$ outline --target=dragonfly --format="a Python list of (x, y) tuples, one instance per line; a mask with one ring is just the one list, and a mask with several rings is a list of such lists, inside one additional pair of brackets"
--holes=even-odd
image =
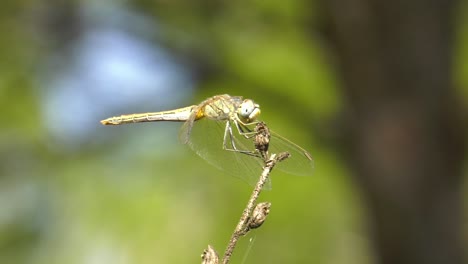
[[(102, 125), (117, 125), (146, 122), (156, 122), (163, 121), (184, 122), (179, 133), (179, 139), (183, 144), (187, 144), (194, 152), (209, 163), (218, 168), (253, 185), (255, 184), (264, 165), (265, 159), (255, 148), (253, 138), (255, 134), (254, 127), (261, 121), (257, 119), (261, 112), (260, 106), (251, 99), (245, 99), (241, 96), (233, 96), (225, 94), (210, 97), (199, 104), (166, 111), (131, 114), (127, 114), (108, 118), (101, 121)], [(289, 140), (270, 130), (271, 136), (269, 147), (269, 151), (275, 153), (288, 152), (291, 157), (277, 165), (277, 168), (289, 174), (307, 176), (312, 174), (314, 163), (311, 153)]]

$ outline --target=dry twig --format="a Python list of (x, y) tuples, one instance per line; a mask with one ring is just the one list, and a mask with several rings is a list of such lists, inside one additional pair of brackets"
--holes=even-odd
[(279, 162), (289, 157), (288, 153), (273, 154), (269, 157), (268, 150), (270, 135), (268, 127), (262, 122), (257, 124), (255, 131), (256, 132), (255, 139), (255, 145), (256, 149), (264, 160), (265, 162), (265, 166), (248, 202), (236, 227), (232, 235), (224, 255), (222, 264), (226, 264), (229, 263), (230, 258), (240, 237), (248, 233), (248, 231), (254, 228), (258, 228), (265, 220), (270, 208), (271, 203), (262, 203), (256, 206), (255, 213), (254, 213), (254, 207), (263, 187), (268, 180), (269, 175), (277, 162)]
[[(223, 257), (222, 263), (225, 264), (229, 263), (230, 258), (240, 237), (244, 236), (252, 229), (260, 227), (264, 222), (270, 210), (271, 203), (265, 202), (255, 205), (263, 187), (267, 181), (272, 170), (277, 163), (289, 158), (289, 153), (285, 152), (269, 155), (268, 150), (270, 138), (270, 133), (268, 127), (262, 122), (258, 122), (255, 128), (255, 134), (254, 141), (255, 149), (263, 160), (265, 165), (257, 183), (233, 233)], [(219, 263), (219, 258), (213, 247), (210, 246), (205, 250), (202, 256), (203, 264), (215, 264)]]

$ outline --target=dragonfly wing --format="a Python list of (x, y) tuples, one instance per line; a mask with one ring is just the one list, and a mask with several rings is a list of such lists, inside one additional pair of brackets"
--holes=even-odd
[(310, 153), (305, 150), (296, 144), (274, 132), (270, 130), (271, 136), (269, 148), (269, 152), (272, 153), (288, 152), (291, 156), (287, 159), (277, 164), (276, 168), (289, 174), (297, 175), (302, 176), (308, 176), (312, 175), (314, 167), (314, 161)]
[(183, 144), (187, 144), (189, 141), (190, 134), (192, 130), (194, 122), (195, 122), (196, 114), (196, 109), (194, 112), (193, 110), (186, 122), (184, 122), (179, 132), (179, 141)]
[[(233, 138), (228, 135), (226, 145), (227, 148), (232, 148), (233, 143), (238, 150), (248, 151), (253, 152), (255, 149), (253, 139), (247, 139), (239, 134), (237, 129), (231, 121), (223, 120), (216, 120), (205, 118), (196, 121), (192, 124), (185, 122), (181, 130), (181, 140), (185, 135), (189, 135), (188, 139), (186, 143), (195, 153), (217, 168), (222, 170), (233, 176), (241, 179), (252, 185), (256, 184), (261, 174), (263, 166), (263, 161), (258, 157), (239, 152), (226, 150), (223, 146), (226, 125), (228, 122), (232, 129)], [(267, 183), (264, 189), (270, 189), (270, 183)]]

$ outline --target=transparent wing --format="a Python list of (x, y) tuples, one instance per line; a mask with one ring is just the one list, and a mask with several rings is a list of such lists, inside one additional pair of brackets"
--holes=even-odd
[[(192, 123), (188, 122), (184, 123), (181, 129), (179, 138), (182, 140), (187, 139), (187, 134), (189, 139), (185, 142), (192, 150), (209, 163), (233, 176), (241, 179), (252, 185), (256, 184), (261, 174), (263, 166), (263, 160), (257, 156), (250, 155), (236, 151), (230, 151), (223, 148), (224, 136), (227, 122), (232, 127), (232, 133), (233, 137), (228, 137), (226, 147), (233, 149), (233, 143), (238, 150), (255, 153), (255, 148), (254, 143), (252, 138), (248, 139), (238, 133), (238, 131), (232, 121), (203, 118)], [(263, 189), (270, 189), (272, 185), (268, 181)]]
[(303, 176), (311, 176), (314, 168), (314, 162), (312, 156), (305, 150), (296, 144), (274, 132), (270, 130), (271, 136), (269, 147), (269, 154), (273, 153), (288, 152), (291, 156), (287, 159), (283, 161), (278, 163), (275, 168), (285, 172), (289, 174)]

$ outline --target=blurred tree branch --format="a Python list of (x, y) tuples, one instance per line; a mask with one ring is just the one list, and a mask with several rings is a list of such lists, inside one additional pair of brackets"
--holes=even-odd
[(326, 33), (337, 54), (346, 100), (344, 133), (349, 161), (362, 188), (369, 207), (373, 236), (380, 263), (465, 263), (462, 222), (462, 163), (466, 154), (466, 122), (463, 118), (462, 103), (458, 101), (452, 79), (456, 1), (447, 0), (431, 1), (414, 0), (410, 1), (357, 0), (339, 1), (322, 1), (325, 14)]

